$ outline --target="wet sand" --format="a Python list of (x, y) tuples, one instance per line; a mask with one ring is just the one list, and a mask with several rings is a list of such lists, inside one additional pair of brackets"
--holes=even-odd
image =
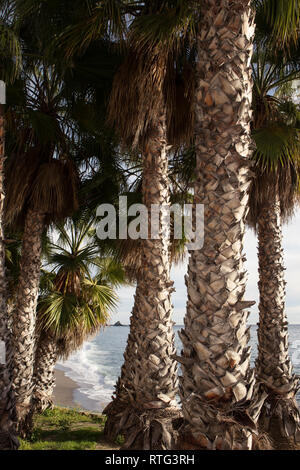
[(73, 393), (78, 387), (77, 383), (71, 379), (65, 376), (64, 372), (56, 369), (55, 374), (56, 385), (54, 389), (53, 398), (55, 406), (56, 405), (68, 407), (74, 407), (78, 408), (79, 406), (75, 401), (74, 403)]

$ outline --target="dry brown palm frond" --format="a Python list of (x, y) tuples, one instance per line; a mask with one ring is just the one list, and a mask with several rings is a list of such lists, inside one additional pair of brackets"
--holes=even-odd
[(63, 335), (58, 339), (56, 339), (57, 343), (58, 353), (58, 358), (61, 360), (65, 360), (72, 354), (82, 347), (83, 343), (87, 341), (92, 340), (100, 331), (101, 327), (99, 326), (93, 330), (86, 331), (86, 329), (80, 327), (80, 324), (76, 330), (70, 330)]
[(45, 330), (41, 315), (37, 317), (36, 331), (36, 335), (40, 338), (47, 337), (51, 336), (56, 343), (57, 349), (58, 359), (62, 360), (66, 360), (70, 355), (74, 353), (81, 348), (84, 342), (91, 340), (99, 333), (101, 327), (99, 326), (92, 329), (87, 330), (83, 327), (78, 326), (78, 328), (69, 330), (58, 338), (56, 337), (50, 329)]
[(80, 272), (67, 272), (62, 268), (57, 274), (54, 281), (54, 287), (57, 291), (70, 293), (76, 295), (78, 298), (81, 294), (81, 279)]
[(170, 259), (172, 264), (176, 266), (180, 265), (185, 262), (186, 258), (187, 260), (188, 251), (186, 247), (187, 240), (183, 238), (184, 239), (173, 239), (170, 246)]
[(192, 141), (194, 134), (195, 113), (194, 112), (194, 98), (196, 82), (194, 68), (188, 63), (184, 64), (182, 70), (177, 72), (174, 69), (174, 63), (172, 59), (168, 65), (166, 77), (164, 85), (164, 90), (166, 99), (167, 121), (167, 127), (168, 143), (177, 147), (183, 144), (187, 145)]
[(108, 119), (109, 123), (114, 125), (124, 144), (129, 148), (138, 147), (142, 149), (164, 109), (166, 113), (167, 123), (168, 144), (175, 145), (185, 144), (192, 140), (194, 125), (194, 117), (193, 100), (195, 89), (195, 79), (194, 70), (187, 58), (182, 56), (180, 60), (182, 64), (177, 63), (173, 52), (166, 54), (163, 47), (154, 45), (150, 48), (146, 46), (142, 47), (130, 46), (127, 57), (117, 73), (115, 77), (109, 104), (109, 114)]
[(48, 156), (43, 157), (39, 148), (34, 148), (29, 150), (25, 155), (16, 154), (11, 157), (8, 163), (6, 171), (6, 178), (7, 184), (6, 188), (5, 217), (6, 224), (11, 224), (17, 221), (21, 223), (24, 213), (29, 206), (46, 215), (48, 221), (58, 220), (72, 214), (78, 208), (77, 195), (78, 178), (76, 170), (74, 166), (70, 161), (53, 159), (49, 162), (44, 162), (48, 160)]
[(287, 221), (293, 216), (295, 209), (299, 203), (299, 190), (295, 190), (297, 186), (299, 189), (299, 170), (290, 162), (283, 166), (278, 166), (275, 170), (261, 172), (261, 168), (256, 168), (256, 174), (252, 181), (250, 190), (249, 205), (248, 224), (255, 230), (259, 214), (265, 202), (271, 198), (277, 189), (281, 208), (281, 215), (283, 222)]
[(78, 208), (77, 195), (77, 182), (76, 171), (71, 163), (53, 159), (53, 160), (40, 166), (33, 184), (29, 200), (30, 206), (40, 212), (50, 216), (52, 221), (61, 219), (70, 215)]
[(164, 78), (166, 70), (166, 58), (158, 48), (152, 50), (151, 55), (148, 50), (138, 50), (132, 47), (115, 77), (109, 105), (109, 115), (108, 119), (110, 123), (114, 124), (117, 131), (126, 146), (130, 147), (143, 146), (147, 139), (147, 135), (155, 124), (158, 116), (161, 111), (164, 104), (162, 100)]
[[(125, 240), (119, 240), (117, 245), (115, 248), (115, 257), (122, 262), (127, 278), (129, 282), (136, 282), (144, 269), (143, 258), (143, 239), (134, 240), (129, 238)], [(185, 248), (186, 239), (179, 240), (171, 237), (170, 250), (170, 259), (171, 263), (177, 265), (185, 261), (187, 251)]]
[(8, 225), (14, 222), (23, 210), (32, 189), (32, 185), (39, 167), (40, 161), (40, 151), (36, 148), (31, 148), (24, 155), (17, 154), (13, 154), (8, 161), (6, 168), (6, 187), (5, 210), (5, 220)]
[(130, 282), (136, 282), (139, 277), (140, 277), (144, 267), (143, 262), (143, 245), (142, 240), (133, 240), (129, 239), (127, 240), (122, 240), (119, 245), (120, 255), (121, 259), (124, 259), (124, 267), (126, 276)]

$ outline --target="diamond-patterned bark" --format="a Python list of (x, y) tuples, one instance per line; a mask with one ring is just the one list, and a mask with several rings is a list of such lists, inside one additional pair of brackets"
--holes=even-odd
[(197, 161), (195, 191), (195, 203), (204, 204), (205, 228), (204, 247), (200, 250), (191, 251), (187, 276), (188, 300), (185, 326), (181, 334), (183, 344), (181, 394), (184, 417), (187, 423), (183, 431), (182, 445), (193, 445), (197, 448), (217, 449), (247, 449), (251, 447), (251, 431), (255, 426), (260, 404), (255, 402), (250, 406), (253, 396), (254, 378), (250, 368), (249, 332), (247, 328), (248, 307), (254, 303), (244, 301), (245, 286), (247, 277), (244, 267), (243, 243), (250, 179), (249, 161), (250, 151), (250, 130), (252, 89), (250, 64), (254, 31), (253, 14), (250, 8), (250, 1), (204, 0), (200, 2), (202, 18), (199, 29), (198, 46), (196, 103), (196, 143)]
[(39, 286), (41, 263), (42, 237), (44, 226), (44, 215), (39, 213), (35, 210), (29, 209), (26, 215), (22, 246), (22, 252), (20, 266), (20, 274), (15, 306), (16, 306), (13, 316), (13, 338), (14, 352), (13, 375), (13, 382), (16, 398), (16, 404), (19, 434), (24, 435), (31, 426), (30, 412), (33, 387), (33, 369), (34, 365), (36, 310)]
[(53, 406), (53, 402), (52, 397), (55, 384), (55, 379), (54, 375), (55, 365), (57, 361), (57, 347), (56, 342), (53, 338), (50, 333), (42, 333), (38, 342), (35, 357), (34, 371), (33, 382), (34, 386), (33, 399), (33, 408), (35, 412), (41, 412)]
[[(158, 239), (143, 240), (143, 269), (138, 280), (131, 320), (130, 332), (124, 358), (125, 360), (116, 389), (116, 397), (106, 411), (108, 418), (107, 433), (111, 435), (115, 433), (125, 434), (127, 441), (124, 447), (149, 449), (156, 448), (170, 448), (172, 440), (166, 424), (161, 424), (167, 415), (170, 422), (173, 415), (178, 416), (175, 397), (177, 392), (177, 364), (174, 358), (175, 351), (171, 301), (172, 283), (170, 279), (169, 244), (169, 227), (163, 210), (160, 216), (160, 230)], [(160, 206), (169, 205), (168, 158), (166, 148), (166, 134), (165, 115), (158, 117), (157, 126), (149, 137), (143, 156), (143, 202), (149, 210), (153, 203)], [(111, 426), (113, 415), (117, 418), (117, 426)]]
[(11, 333), (9, 330), (7, 322), (8, 317), (7, 304), (7, 290), (4, 259), (5, 253), (3, 241), (3, 219), (4, 189), (3, 182), (4, 176), (3, 172), (4, 168), (4, 128), (3, 105), (0, 104), (0, 239), (0, 328), (0, 341), (5, 343), (6, 356), (5, 363), (0, 362), (0, 450), (14, 449), (18, 448), (18, 442), (16, 436), (16, 431), (14, 422), (15, 416), (15, 404), (12, 392), (12, 380), (10, 372), (11, 368), (12, 353), (11, 346)]
[(288, 324), (285, 309), (285, 289), (282, 236), (280, 209), (280, 203), (274, 189), (273, 197), (266, 201), (260, 212), (257, 225), (258, 237), (259, 281), (259, 290), (260, 296), (258, 334), (258, 355), (256, 366), (257, 381), (263, 384), (263, 388), (267, 391), (268, 397), (262, 409), (261, 421), (264, 428), (268, 429), (273, 417), (277, 417), (281, 430), (282, 435), (288, 437), (296, 434), (299, 429), (300, 416), (295, 396), (299, 387), (298, 380), (294, 373), (289, 353), (288, 332)]

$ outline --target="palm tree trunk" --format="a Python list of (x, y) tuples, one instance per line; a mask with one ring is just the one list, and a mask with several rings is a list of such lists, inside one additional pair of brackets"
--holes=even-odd
[(33, 388), (33, 374), (35, 347), (35, 340), (36, 310), (39, 286), (41, 263), (42, 239), (42, 235), (44, 228), (44, 215), (30, 208), (27, 212), (23, 237), (18, 290), (16, 296), (16, 307), (13, 320), (14, 359), (13, 370), (13, 383), (16, 396), (17, 421), (18, 431), (20, 435), (24, 436), (31, 431), (32, 424), (31, 407), (31, 403)]
[[(177, 365), (174, 357), (175, 353), (171, 298), (172, 284), (170, 280), (169, 243), (168, 225), (163, 213), (160, 213), (159, 239), (143, 240), (143, 270), (138, 282), (131, 320), (131, 327), (125, 354), (125, 360), (116, 389), (116, 397), (106, 411), (108, 418), (105, 432), (112, 437), (121, 434), (126, 437), (124, 448), (139, 449), (169, 449), (173, 444), (174, 435), (173, 423), (180, 415), (176, 404), (177, 384)], [(143, 154), (143, 201), (150, 212), (151, 204), (169, 205), (168, 162), (166, 144), (166, 132), (165, 113), (157, 119), (157, 126), (150, 135)]]
[(12, 390), (11, 363), (12, 358), (11, 341), (11, 334), (8, 327), (7, 321), (8, 317), (6, 296), (7, 292), (5, 269), (5, 254), (3, 238), (3, 208), (5, 195), (4, 194), (4, 141), (4, 112), (3, 105), (0, 103), (0, 239), (1, 237), (0, 246), (0, 340), (1, 346), (0, 369), (0, 450), (8, 450), (17, 449), (19, 445), (16, 435), (15, 420), (15, 403)]
[(36, 352), (35, 356), (34, 373), (33, 381), (34, 385), (33, 400), (32, 406), (34, 412), (40, 413), (48, 409), (53, 407), (53, 402), (52, 398), (55, 382), (54, 372), (57, 359), (57, 343), (49, 333), (42, 333), (37, 344)]
[[(133, 365), (137, 356), (137, 348), (138, 328), (139, 324), (138, 317), (136, 313), (136, 303), (134, 303), (132, 314), (130, 318), (130, 329), (124, 354), (124, 362), (121, 369), (121, 373), (115, 386), (115, 393), (116, 397), (105, 409), (103, 413), (108, 415), (109, 419), (105, 428), (105, 432), (110, 439), (114, 440), (119, 433), (118, 425), (119, 421), (117, 416), (121, 411), (126, 409), (128, 405), (128, 394), (133, 393)], [(141, 286), (140, 279), (137, 279), (136, 292), (140, 290)], [(113, 422), (113, 417), (117, 417), (116, 418), (116, 422)]]
[(182, 365), (181, 399), (186, 423), (182, 430), (180, 446), (184, 448), (225, 449), (249, 449), (252, 445), (252, 434), (260, 404), (254, 402), (249, 410), (249, 404), (253, 401), (254, 375), (250, 368), (249, 330), (247, 326), (248, 312), (244, 310), (255, 303), (243, 301), (247, 276), (243, 266), (243, 245), (250, 179), (249, 161), (252, 84), (250, 65), (254, 32), (253, 13), (250, 7), (250, 0), (202, 0), (198, 44), (196, 107), (196, 142), (197, 160), (194, 204), (204, 204), (205, 229), (203, 249), (190, 252), (187, 281), (188, 299), (185, 327), (180, 334), (184, 348), (180, 361)]
[[(299, 387), (298, 380), (294, 374), (288, 348), (288, 324), (285, 309), (285, 289), (283, 256), (280, 205), (278, 197), (275, 191), (265, 203), (259, 215), (257, 227), (258, 233), (259, 285), (260, 300), (259, 307), (258, 342), (258, 356), (256, 362), (256, 369), (257, 381), (263, 384), (263, 389), (267, 391), (268, 395), (263, 407), (260, 419), (260, 423), (264, 430), (271, 431), (275, 428), (280, 429), (282, 437), (295, 436), (299, 429), (300, 418), (298, 406), (295, 398)], [(278, 438), (278, 432), (270, 437)]]

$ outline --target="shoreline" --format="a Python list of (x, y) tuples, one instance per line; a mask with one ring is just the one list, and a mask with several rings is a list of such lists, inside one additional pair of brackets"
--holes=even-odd
[(80, 389), (83, 385), (70, 378), (66, 375), (66, 371), (56, 368), (55, 369), (55, 386), (52, 397), (54, 405), (57, 406), (70, 408), (74, 408), (82, 411), (96, 413), (101, 413), (104, 408), (106, 407), (109, 402), (99, 402), (88, 397), (84, 395)]
[(78, 388), (78, 384), (74, 381), (65, 375), (64, 371), (55, 368), (55, 386), (53, 394), (53, 401), (55, 405), (65, 407), (76, 408), (80, 408), (80, 405), (74, 401), (74, 393)]

